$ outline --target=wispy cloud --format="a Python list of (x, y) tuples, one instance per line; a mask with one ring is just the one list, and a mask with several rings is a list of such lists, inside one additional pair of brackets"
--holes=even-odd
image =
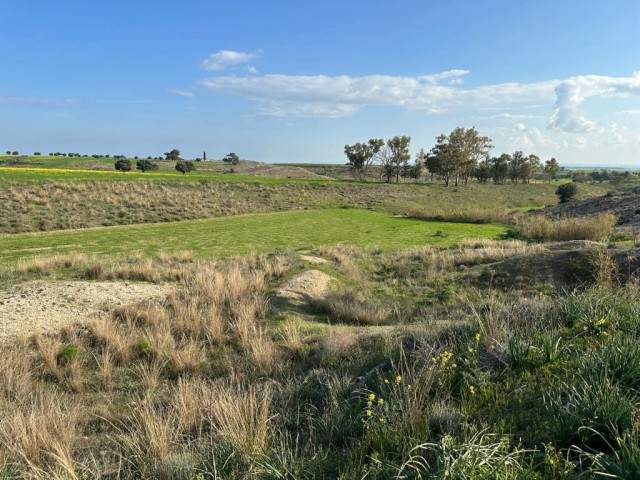
[(529, 84), (510, 83), (490, 85), (467, 89), (450, 84), (444, 85), (437, 83), (467, 75), (465, 70), (454, 70), (437, 74), (415, 77), (376, 75), (358, 77), (346, 76), (304, 76), (272, 74), (248, 77), (220, 76), (204, 79), (200, 83), (203, 87), (219, 93), (244, 97), (256, 101), (264, 113), (281, 116), (294, 115), (342, 116), (351, 114), (365, 106), (396, 106), (407, 109), (438, 113), (461, 107), (487, 108), (501, 106), (520, 105), (543, 100), (552, 101), (554, 89), (559, 82), (552, 81)]
[(194, 97), (194, 92), (190, 90), (178, 88), (170, 88), (166, 90), (168, 91), (168, 92), (179, 96), (188, 97)]
[(47, 107), (66, 106), (73, 105), (78, 102), (74, 99), (63, 99), (22, 96), (6, 96), (0, 95), (0, 105), (23, 106), (40, 106)]
[(256, 54), (252, 53), (242, 52), (227, 50), (221, 50), (212, 54), (211, 54), (201, 63), (201, 67), (205, 70), (212, 71), (221, 71), (230, 66), (246, 64), (256, 58)]
[(556, 109), (549, 123), (549, 127), (573, 133), (586, 133), (601, 130), (596, 121), (588, 119), (580, 112), (579, 107), (587, 99), (591, 97), (625, 96), (630, 95), (640, 95), (640, 72), (636, 72), (630, 77), (617, 77), (590, 75), (572, 77), (561, 82), (556, 88)]

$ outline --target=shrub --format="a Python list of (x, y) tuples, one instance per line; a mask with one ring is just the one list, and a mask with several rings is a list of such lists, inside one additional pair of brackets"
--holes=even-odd
[(196, 169), (194, 163), (190, 161), (178, 160), (176, 163), (175, 168), (177, 171), (183, 173), (181, 174), (185, 174), (188, 172), (195, 171)]
[(158, 165), (148, 160), (138, 160), (136, 163), (136, 169), (142, 171), (143, 173), (147, 171), (153, 171), (158, 170)]
[(131, 171), (132, 169), (131, 161), (128, 159), (119, 158), (115, 163), (115, 169), (119, 171)]
[(560, 203), (566, 203), (570, 201), (570, 200), (574, 198), (577, 192), (577, 185), (574, 183), (566, 183), (559, 186), (556, 191), (556, 195), (558, 195)]

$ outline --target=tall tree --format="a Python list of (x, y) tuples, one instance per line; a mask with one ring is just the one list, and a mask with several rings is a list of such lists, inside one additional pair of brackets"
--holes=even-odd
[(461, 127), (456, 127), (448, 136), (443, 134), (436, 138), (436, 144), (431, 151), (426, 165), (429, 171), (437, 173), (445, 179), (445, 185), (449, 185), (450, 179), (455, 179), (455, 186), (461, 181), (466, 184), (475, 171), (479, 161), (486, 158), (492, 146), (491, 141), (488, 137), (480, 135), (474, 127), (468, 129)]
[(523, 175), (523, 169), (526, 168), (526, 159), (522, 151), (515, 151), (511, 156), (511, 160), (509, 164), (509, 177), (514, 184), (518, 184)]
[(554, 176), (560, 171), (560, 167), (556, 159), (553, 157), (545, 162), (544, 173), (550, 183)]
[(396, 183), (399, 183), (400, 173), (405, 170), (411, 157), (409, 153), (409, 145), (411, 140), (411, 136), (395, 136), (387, 140), (387, 146), (390, 152), (390, 157), (392, 169), (396, 177)]
[(533, 178), (535, 182), (536, 175), (540, 172), (541, 168), (541, 162), (538, 156), (534, 154), (530, 154), (527, 158), (528, 168), (528, 172), (527, 170), (528, 175), (526, 179), (526, 183), (529, 183), (531, 178)]
[(492, 157), (490, 161), (490, 173), (494, 184), (504, 184), (508, 176), (509, 169), (509, 165), (511, 161), (511, 155), (504, 153), (497, 157)]
[(344, 150), (345, 154), (349, 160), (349, 164), (356, 177), (361, 181), (365, 180), (370, 166), (378, 159), (378, 155), (384, 143), (384, 139), (371, 139), (366, 143), (357, 143), (353, 145), (345, 145)]
[(446, 135), (442, 134), (436, 138), (436, 144), (431, 150), (427, 160), (427, 168), (443, 178), (445, 186), (449, 186), (451, 178), (455, 178), (457, 186), (458, 182), (458, 177), (462, 163), (461, 152), (457, 149), (455, 145), (451, 143)]

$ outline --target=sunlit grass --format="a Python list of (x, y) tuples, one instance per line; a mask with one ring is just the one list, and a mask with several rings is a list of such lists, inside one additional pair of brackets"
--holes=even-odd
[(277, 249), (297, 249), (308, 246), (345, 244), (382, 249), (396, 249), (425, 244), (449, 246), (470, 238), (496, 238), (505, 230), (504, 226), (437, 222), (392, 217), (383, 213), (353, 209), (326, 209), (247, 215), (163, 224), (151, 224), (11, 235), (0, 238), (0, 260), (9, 261), (27, 257), (65, 253), (124, 254), (136, 251), (152, 254), (168, 249), (190, 250), (197, 256), (225, 257), (254, 252), (265, 252)]

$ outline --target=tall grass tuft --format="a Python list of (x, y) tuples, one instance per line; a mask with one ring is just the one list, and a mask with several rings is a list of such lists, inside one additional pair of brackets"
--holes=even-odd
[(269, 424), (271, 417), (270, 412), (273, 394), (272, 388), (268, 384), (243, 386), (239, 384), (229, 381), (216, 383), (210, 386), (208, 397), (210, 402), (206, 416), (217, 442), (227, 443), (238, 452), (249, 457), (265, 452), (269, 437)]
[(587, 217), (571, 217), (556, 219), (540, 216), (529, 216), (521, 217), (516, 223), (516, 229), (522, 237), (535, 240), (544, 241), (556, 241), (587, 240), (599, 242), (605, 241), (611, 234), (613, 228), (617, 222), (617, 217), (610, 213), (603, 213), (598, 215)]

